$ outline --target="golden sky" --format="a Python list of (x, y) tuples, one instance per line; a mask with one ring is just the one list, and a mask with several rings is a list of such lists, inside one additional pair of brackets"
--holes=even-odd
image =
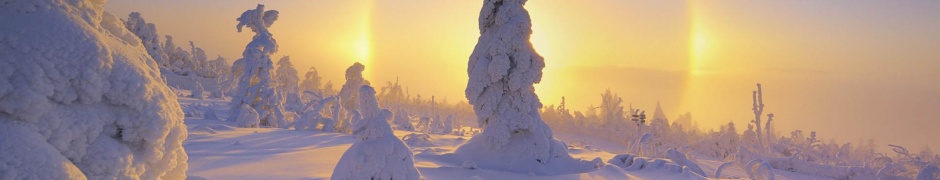
[[(544, 104), (556, 104), (566, 95), (569, 106), (579, 111), (598, 103), (602, 92), (609, 87), (636, 108), (651, 109), (660, 101), (671, 119), (687, 111), (707, 130), (734, 120), (740, 132), (753, 117), (750, 98), (757, 82), (764, 83), (766, 112), (775, 114), (781, 136), (795, 129), (818, 132), (823, 139), (835, 138), (840, 142), (874, 138), (879, 143), (906, 145), (919, 150), (925, 143), (938, 148), (940, 141), (925, 137), (940, 137), (940, 95), (940, 1), (877, 1), (861, 0), (815, 1), (718, 1), (530, 0), (526, 6), (533, 20), (532, 43), (546, 61), (545, 75), (536, 90)], [(236, 17), (259, 2), (280, 12), (280, 17), (271, 29), (280, 46), (278, 55), (290, 55), (301, 74), (310, 66), (316, 66), (324, 78), (333, 82), (337, 88), (343, 83), (343, 70), (354, 62), (366, 64), (366, 78), (376, 85), (399, 78), (412, 95), (435, 96), (453, 103), (462, 100), (467, 79), (466, 64), (479, 34), (477, 19), (482, 2), (425, 0), (413, 1), (352, 1), (330, 0), (249, 1), (245, 0), (215, 1), (168, 0), (162, 1), (113, 0), (106, 8), (122, 18), (132, 11), (141, 12), (148, 22), (155, 23), (161, 35), (171, 34), (179, 44), (191, 39), (211, 55), (218, 54), (231, 60), (237, 59), (253, 34), (235, 32)]]

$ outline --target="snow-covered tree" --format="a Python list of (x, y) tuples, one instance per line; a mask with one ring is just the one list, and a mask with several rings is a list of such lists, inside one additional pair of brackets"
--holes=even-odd
[(314, 67), (312, 65), (306, 73), (303, 80), (300, 84), (299, 87), (301, 91), (310, 91), (316, 93), (321, 93), (321, 83), (322, 79), (319, 75), (318, 70)]
[(761, 118), (764, 109), (764, 105), (762, 99), (762, 92), (761, 85), (759, 82), (757, 85), (757, 90), (752, 92), (753, 104), (752, 110), (755, 115), (755, 119), (751, 121), (756, 125), (756, 129), (755, 129), (757, 145), (761, 151), (765, 147), (761, 127)]
[(203, 77), (208, 77), (208, 74), (212, 72), (205, 67), (208, 66), (208, 59), (205, 53), (205, 51), (200, 48), (196, 47), (194, 42), (193, 41), (189, 41), (190, 46), (191, 50), (192, 60), (192, 66), (186, 68), (189, 68), (196, 72), (196, 75)]
[(173, 91), (163, 83), (157, 63), (147, 52), (137, 36), (128, 30), (118, 17), (104, 11), (104, 1), (79, 1), (34, 0), (30, 1), (6, 1), (0, 8), (0, 95), (0, 179), (186, 179), (188, 157), (181, 144), (187, 138), (187, 130), (183, 122), (184, 116)]
[(237, 92), (240, 78), (244, 75), (245, 69), (245, 62), (244, 58), (240, 58), (235, 60), (230, 68), (228, 75), (224, 77), (220, 84), (222, 85), (222, 89), (225, 94), (226, 95), (234, 97)]
[[(339, 99), (339, 104), (341, 104), (342, 110), (346, 112), (350, 112), (354, 111), (358, 109), (358, 91), (361, 86), (365, 84), (365, 81), (361, 73), (365, 70), (365, 66), (357, 62), (356, 62), (346, 70), (345, 79), (346, 77), (346, 82), (343, 86), (338, 95)], [(351, 119), (347, 118), (342, 118), (337, 120), (337, 128), (347, 129), (350, 124)]]
[(162, 46), (160, 44), (160, 38), (158, 34), (154, 24), (146, 22), (139, 12), (132, 12), (125, 23), (125, 27), (137, 36), (141, 41), (150, 56), (155, 60), (157, 64), (163, 67), (169, 66), (168, 57)]
[(224, 99), (226, 92), (226, 88), (224, 87), (224, 83), (228, 80), (227, 76), (223, 75), (215, 79), (214, 83), (216, 87), (210, 90), (210, 98)]
[(420, 174), (414, 166), (413, 155), (411, 149), (395, 136), (387, 121), (391, 118), (392, 114), (389, 110), (379, 108), (374, 89), (367, 85), (363, 85), (358, 92), (358, 98), (360, 108), (357, 114), (361, 114), (361, 119), (356, 121), (353, 128), (353, 133), (358, 139), (341, 157), (332, 174), (331, 179), (381, 179), (414, 180), (420, 179)]
[(298, 86), (299, 78), (296, 70), (293, 66), (290, 60), (289, 56), (285, 56), (279, 60), (277, 69), (275, 72), (276, 84), (276, 88), (279, 92), (283, 94), (283, 98), (286, 98), (283, 101), (285, 110), (289, 111), (294, 112), (298, 111), (300, 107), (304, 104), (300, 97), (300, 91)]
[(299, 85), (298, 87), (299, 78), (298, 73), (294, 67), (291, 61), (289, 56), (283, 56), (277, 63), (277, 69), (275, 75), (278, 82), (276, 88), (280, 90), (289, 94), (295, 94), (299, 93)]
[(523, 7), (525, 0), (486, 0), (480, 13), (479, 20), (480, 37), (476, 46), (469, 59), (468, 75), (469, 79), (465, 94), (473, 108), (483, 132), (473, 137), (455, 151), (456, 155), (464, 160), (473, 161), (481, 168), (540, 174), (552, 174), (578, 172), (593, 169), (594, 164), (587, 168), (577, 165), (577, 161), (570, 157), (564, 144), (553, 138), (551, 129), (541, 118), (538, 110), (542, 105), (534, 91), (534, 84), (540, 81), (545, 63), (543, 58), (536, 53), (529, 39), (532, 32), (529, 14)]
[(740, 136), (737, 131), (733, 122), (730, 122), (726, 125), (721, 126), (719, 132), (709, 133), (708, 136), (709, 136), (706, 140), (698, 142), (696, 150), (702, 154), (709, 155), (713, 157), (717, 158), (721, 160), (733, 157), (739, 148), (740, 140)]
[(211, 78), (217, 78), (226, 76), (229, 72), (231, 68), (226, 59), (221, 56), (217, 56), (217, 58), (213, 60), (210, 60), (206, 66), (204, 71), (206, 71), (206, 76), (204, 77)]
[(195, 85), (191, 92), (191, 97), (194, 98), (199, 99), (203, 99), (204, 97), (204, 92), (205, 90), (201, 83), (200, 83), (197, 81), (192, 81), (196, 84)]
[(758, 144), (757, 134), (754, 129), (754, 124), (752, 123), (748, 123), (748, 129), (743, 132), (742, 133), (741, 138), (741, 142), (743, 147), (751, 147), (755, 148)]
[(328, 81), (325, 85), (324, 83), (322, 90), (322, 94), (327, 95), (336, 95), (338, 94), (334, 88), (333, 89), (333, 85), (332, 81)]
[(441, 133), (446, 134), (453, 134), (454, 124), (454, 115), (448, 115), (447, 117), (442, 124), (442, 129)]
[(379, 93), (378, 97), (384, 104), (389, 105), (400, 106), (406, 99), (404, 91), (402, 87), (399, 82), (397, 77), (395, 82), (388, 81), (385, 86), (382, 87)]
[[(280, 95), (273, 86), (271, 69), (273, 69), (273, 63), (270, 56), (277, 51), (277, 45), (271, 34), (267, 28), (271, 26), (278, 17), (278, 12), (275, 10), (264, 11), (264, 5), (259, 4), (255, 9), (245, 11), (238, 19), (239, 23), (236, 27), (240, 33), (243, 27), (247, 27), (256, 33), (248, 45), (243, 53), (242, 64), (244, 67), (244, 71), (239, 81), (237, 92), (233, 98), (232, 105), (231, 114), (241, 114), (242, 104), (247, 104), (258, 112), (261, 120), (260, 125), (263, 126), (280, 127), (282, 125), (287, 126), (283, 113), (283, 101)], [(235, 121), (235, 116), (230, 116), (229, 121)]]
[(168, 56), (169, 69), (173, 72), (180, 75), (188, 76), (194, 73), (194, 69), (195, 65), (193, 61), (193, 57), (190, 53), (175, 45), (174, 41), (172, 36), (166, 35), (166, 41), (164, 45), (164, 49)]
[(394, 123), (395, 124), (396, 124), (398, 130), (411, 131), (415, 131), (415, 128), (413, 124), (412, 124), (407, 112), (403, 110), (397, 110), (399, 111), (395, 114)]
[(602, 125), (604, 126), (617, 128), (621, 126), (626, 122), (623, 118), (624, 116), (624, 112), (622, 104), (623, 101), (621, 97), (615, 93), (612, 93), (610, 89), (606, 89), (605, 93), (601, 94), (602, 101), (600, 106), (598, 107), (602, 116), (603, 123)]

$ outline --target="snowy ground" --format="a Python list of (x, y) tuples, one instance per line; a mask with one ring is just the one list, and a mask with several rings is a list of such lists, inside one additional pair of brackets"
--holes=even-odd
[[(235, 128), (233, 123), (216, 120), (206, 120), (200, 117), (187, 117), (185, 123), (189, 129), (189, 136), (183, 145), (189, 156), (189, 179), (328, 179), (341, 156), (356, 140), (352, 135), (314, 131), (299, 131), (276, 128)], [(480, 169), (471, 170), (444, 160), (440, 155), (455, 150), (458, 145), (471, 137), (460, 137), (452, 135), (431, 135), (432, 146), (419, 146), (411, 147), (415, 155), (415, 165), (425, 179), (690, 179), (681, 174), (661, 169), (627, 171), (612, 165), (604, 166), (593, 172), (545, 177)], [(584, 141), (591, 149), (569, 149), (573, 157), (591, 160), (598, 157), (606, 161), (625, 149), (613, 143), (595, 140), (577, 135), (565, 134), (556, 134), (557, 138), (567, 142), (574, 140)], [(228, 110), (228, 102), (219, 100), (198, 100), (190, 98), (180, 98), (180, 103), (185, 108), (196, 103), (215, 110), (219, 115), (219, 119), (224, 119)], [(722, 162), (713, 160), (695, 159), (711, 177)], [(826, 179), (818, 177), (804, 175), (775, 170), (778, 179)], [(724, 170), (723, 174), (738, 177), (748, 177), (741, 169), (736, 167)], [(394, 134), (400, 138), (413, 132), (396, 130)]]

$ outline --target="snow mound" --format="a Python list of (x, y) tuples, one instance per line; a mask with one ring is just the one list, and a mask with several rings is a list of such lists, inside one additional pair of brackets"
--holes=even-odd
[(352, 180), (365, 179), (407, 179), (415, 180), (420, 179), (420, 174), (414, 166), (413, 155), (409, 147), (395, 136), (388, 122), (391, 117), (391, 111), (384, 109), (379, 109), (375, 95), (375, 89), (365, 84), (359, 90), (358, 99), (362, 118), (354, 121), (353, 133), (358, 139), (341, 157), (334, 170), (331, 179), (348, 179)]
[(668, 149), (666, 152), (667, 157), (674, 162), (679, 165), (687, 168), (693, 172), (702, 176), (707, 176), (707, 175), (698, 164), (689, 160), (688, 159), (686, 155), (674, 149)]
[(421, 147), (434, 146), (434, 145), (430, 140), (430, 135), (426, 134), (416, 133), (412, 133), (402, 137), (402, 139), (405, 143), (411, 147)]
[(705, 177), (695, 172), (690, 168), (665, 159), (649, 159), (642, 157), (638, 157), (631, 154), (618, 154), (606, 162), (630, 172), (647, 172), (661, 176), (668, 174), (681, 176), (684, 179), (705, 179)]
[(118, 18), (103, 11), (104, 1), (68, 1), (37, 0), (33, 1), (6, 1), (0, 7), (0, 56), (0, 143), (0, 179), (185, 179), (188, 157), (182, 147), (182, 142), (187, 136), (187, 130), (183, 122), (183, 113), (173, 92), (162, 82), (156, 62), (149, 56), (138, 38), (126, 29)]

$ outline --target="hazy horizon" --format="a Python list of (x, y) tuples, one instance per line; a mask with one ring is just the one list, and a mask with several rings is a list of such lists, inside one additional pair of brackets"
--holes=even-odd
[[(874, 139), (884, 153), (887, 143), (901, 145), (918, 152), (925, 146), (940, 147), (940, 132), (930, 130), (940, 126), (940, 53), (940, 1), (883, 2), (879, 1), (745, 1), (704, 3), (700, 1), (591, 1), (533, 0), (525, 4), (533, 20), (532, 43), (546, 61), (545, 75), (535, 89), (544, 105), (558, 104), (565, 95), (569, 108), (581, 111), (600, 102), (600, 94), (609, 88), (623, 97), (625, 105), (652, 111), (659, 101), (671, 119), (689, 111), (703, 129), (714, 129), (733, 120), (740, 134), (752, 118), (750, 94), (762, 82), (767, 113), (774, 113), (778, 136), (788, 136), (791, 130), (816, 131), (824, 143), (834, 138), (840, 143)], [(467, 80), (467, 60), (479, 36), (477, 24), (480, 1), (226, 1), (226, 6), (216, 5), (217, 1), (151, 1), (115, 0), (106, 5), (107, 11), (125, 19), (130, 12), (140, 12), (147, 21), (155, 24), (160, 35), (172, 35), (177, 44), (191, 41), (206, 50), (211, 60), (217, 54), (233, 61), (239, 58), (252, 33), (236, 33), (236, 15), (260, 3), (280, 12), (279, 21), (270, 28), (281, 47), (275, 58), (288, 54), (301, 75), (314, 65), (323, 77), (337, 88), (343, 84), (343, 71), (354, 62), (362, 62), (366, 67), (365, 78), (377, 86), (398, 78), (412, 95), (436, 96), (452, 103), (467, 99), (463, 95)]]

